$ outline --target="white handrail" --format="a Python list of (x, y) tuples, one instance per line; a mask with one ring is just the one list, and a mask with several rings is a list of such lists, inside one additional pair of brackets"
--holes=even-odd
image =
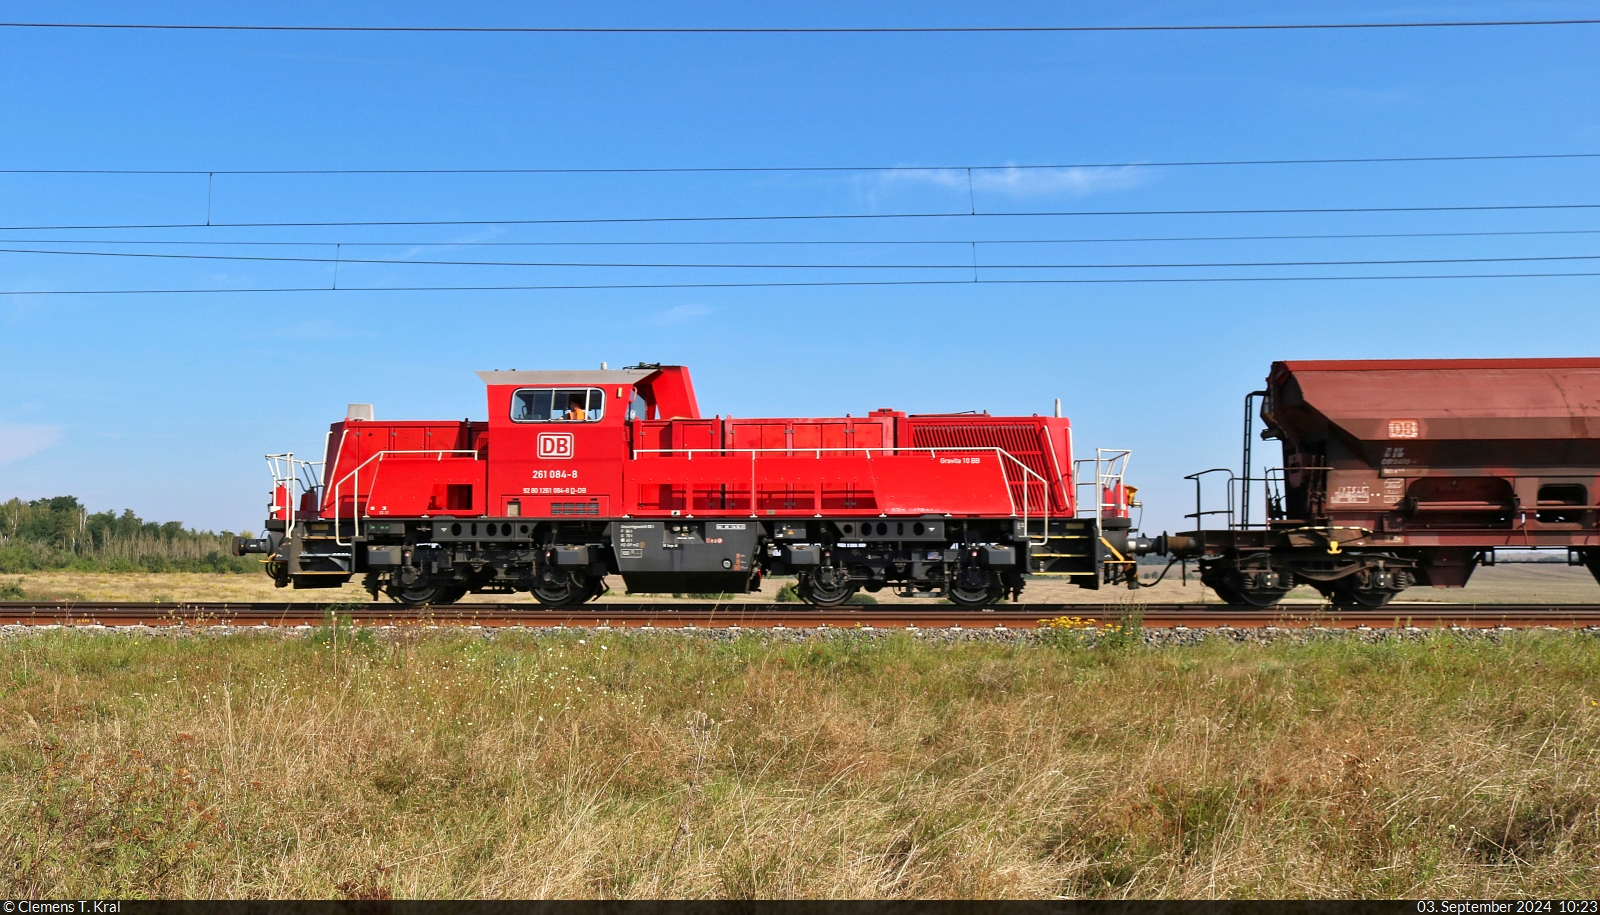
[[(284, 489), (286, 505), (282, 506), (287, 531), (291, 530), (297, 518), (298, 498), (302, 491), (312, 490), (321, 485), (322, 461), (307, 461), (296, 459), (292, 452), (265, 455), (273, 481), (272, 490), (274, 500), (280, 488)], [(303, 472), (305, 480), (301, 479)]]
[[(1131, 449), (1111, 449), (1097, 448), (1095, 459), (1083, 458), (1073, 461), (1075, 488), (1092, 485), (1096, 486), (1094, 505), (1094, 515), (1099, 518), (1105, 509), (1115, 504), (1104, 501), (1104, 491), (1107, 483), (1114, 484), (1121, 482), (1126, 473), (1127, 464), (1131, 457)], [(1077, 469), (1082, 465), (1091, 463), (1096, 466), (1093, 482), (1083, 482)]]
[[(368, 457), (335, 483), (332, 496), (334, 514), (332, 519), (335, 543), (341, 546), (352, 546), (355, 538), (360, 536), (361, 515), (358, 508), (360, 496), (359, 483), (359, 473), (367, 465), (377, 461), (381, 469), (382, 459), (389, 455), (410, 454), (436, 454), (441, 462), (445, 454), (478, 454), (477, 449), (438, 449), (400, 450), (381, 450)], [(352, 541), (346, 542), (341, 539), (340, 523), (340, 495), (344, 482), (355, 478), (352, 488), (353, 494), (352, 506), (353, 524)], [(375, 483), (377, 471), (374, 470), (372, 479), (369, 483), (369, 501), (371, 488)]]
[[(694, 453), (736, 454), (745, 453), (751, 454), (752, 472), (751, 505), (752, 517), (756, 516), (756, 496), (754, 464), (756, 454), (775, 453), (794, 456), (795, 452), (813, 453), (819, 460), (823, 452), (864, 452), (870, 460), (870, 452), (927, 452), (931, 458), (940, 452), (990, 452), (1015, 464), (1025, 475), (1021, 482), (1024, 499), (1022, 518), (1025, 538), (1032, 540), (1028, 528), (1031, 512), (1028, 476), (1038, 481), (1044, 490), (1045, 502), (1042, 515), (1045, 525), (1045, 537), (1048, 538), (1049, 498), (1049, 481), (1028, 466), (1013, 454), (999, 447), (959, 446), (946, 447), (934, 446), (855, 446), (849, 447), (763, 448), (688, 448), (632, 449), (633, 455), (657, 453), (675, 454), (684, 453), (691, 460)], [(1010, 480), (1002, 460), (1000, 466), (1012, 516), (1017, 515), (1015, 499), (1010, 490)]]
[[(999, 458), (1003, 483), (1012, 515), (1017, 516), (1016, 500), (1010, 489), (1012, 481), (1004, 468), (1007, 460), (1022, 472), (1020, 482), (1023, 492), (1022, 516), (1025, 539), (1031, 540), (1030, 522), (1032, 511), (1029, 477), (1044, 489), (1044, 503), (1041, 516), (1045, 524), (1045, 536), (1048, 537), (1049, 501), (1049, 481), (1008, 451), (997, 447), (941, 447), (935, 446), (897, 447), (893, 446), (875, 447), (858, 446), (846, 448), (807, 448), (798, 450), (815, 453), (820, 460), (821, 452), (870, 452), (896, 452), (927, 453), (931, 459), (940, 453), (957, 452), (992, 452)], [(353, 501), (352, 512), (354, 525), (351, 537), (359, 537), (361, 518), (358, 506), (360, 495), (359, 473), (375, 461), (380, 467), (384, 458), (393, 455), (414, 454), (435, 455), (440, 462), (446, 454), (477, 455), (477, 449), (420, 449), (416, 450), (387, 450), (376, 452), (334, 482), (332, 493), (333, 515), (332, 520), (336, 543), (342, 546), (354, 545), (343, 540), (340, 526), (342, 493), (345, 483), (352, 482)], [(680, 448), (676, 449), (634, 449), (634, 453), (684, 453), (692, 457), (692, 453), (746, 453), (751, 455), (751, 515), (756, 516), (755, 458), (757, 454), (776, 453), (789, 454), (796, 449), (778, 448), (769, 449)], [(368, 489), (376, 483), (376, 469)]]

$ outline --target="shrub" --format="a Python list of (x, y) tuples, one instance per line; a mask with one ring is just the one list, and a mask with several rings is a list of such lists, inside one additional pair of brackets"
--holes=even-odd
[(1129, 650), (1144, 646), (1144, 636), (1142, 618), (1142, 612), (1133, 612), (1119, 618), (1114, 625), (1109, 625), (1102, 634), (1098, 644), (1109, 650)]

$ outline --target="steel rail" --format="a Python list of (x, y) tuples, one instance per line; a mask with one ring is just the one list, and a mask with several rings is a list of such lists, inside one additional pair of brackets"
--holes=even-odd
[(1248, 610), (1211, 604), (1034, 604), (975, 610), (907, 605), (866, 605), (818, 610), (803, 605), (742, 602), (604, 603), (549, 610), (533, 603), (474, 603), (445, 606), (402, 607), (398, 605), (282, 602), (173, 602), (0, 601), (0, 625), (250, 627), (322, 626), (331, 614), (361, 626), (416, 626), (682, 628), (1032, 629), (1059, 618), (1076, 619), (1071, 625), (1101, 627), (1136, 618), (1144, 628), (1372, 628), (1523, 628), (1600, 629), (1600, 605), (1407, 603), (1374, 610), (1349, 610), (1316, 603), (1288, 604), (1265, 610)]

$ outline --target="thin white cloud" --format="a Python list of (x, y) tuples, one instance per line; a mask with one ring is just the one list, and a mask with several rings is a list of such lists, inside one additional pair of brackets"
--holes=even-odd
[[(1131, 167), (1091, 167), (1035, 168), (1006, 167), (973, 170), (970, 175), (970, 186), (975, 192), (1004, 194), (1019, 197), (1028, 197), (1064, 194), (1083, 196), (1137, 187), (1149, 181), (1148, 170)], [(969, 175), (965, 169), (909, 169), (882, 173), (884, 183), (915, 182), (962, 190), (969, 188)]]
[[(435, 245), (409, 247), (398, 255), (392, 255), (400, 259), (410, 259), (425, 254), (437, 257), (441, 252), (452, 253), (447, 246), (459, 245), (470, 246), (478, 242), (497, 241), (504, 233), (503, 229), (496, 227), (489, 227), (478, 231), (464, 235), (454, 240)], [(391, 255), (370, 253), (384, 249), (362, 248), (357, 250), (365, 252), (354, 256), (361, 257), (387, 257)]]
[(652, 323), (659, 325), (671, 325), (688, 323), (710, 314), (713, 310), (710, 306), (698, 303), (690, 303), (672, 307), (658, 314), (652, 319)]
[(11, 423), (0, 422), (0, 464), (10, 463), (36, 454), (51, 446), (58, 440), (61, 431), (59, 426)]
[(980, 190), (1001, 192), (1024, 196), (1064, 193), (1080, 196), (1126, 189), (1141, 185), (1147, 180), (1148, 170), (1128, 167), (1111, 168), (1089, 167), (1090, 168), (1030, 169), (1007, 168), (974, 173), (974, 187)]

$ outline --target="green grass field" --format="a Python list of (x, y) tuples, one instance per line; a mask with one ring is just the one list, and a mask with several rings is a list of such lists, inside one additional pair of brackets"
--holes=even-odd
[(43, 632), (0, 640), (0, 879), (7, 898), (177, 897), (1413, 897), (1593, 896), (1600, 871), (1600, 642), (1591, 636), (1521, 634), (1497, 644), (1442, 635), (1422, 640), (1144, 648), (1125, 639), (1087, 650), (1068, 633), (1055, 644), (946, 643), (844, 633), (801, 642), (617, 633), (377, 635), (325, 627), (311, 638), (252, 636), (169, 638)]

